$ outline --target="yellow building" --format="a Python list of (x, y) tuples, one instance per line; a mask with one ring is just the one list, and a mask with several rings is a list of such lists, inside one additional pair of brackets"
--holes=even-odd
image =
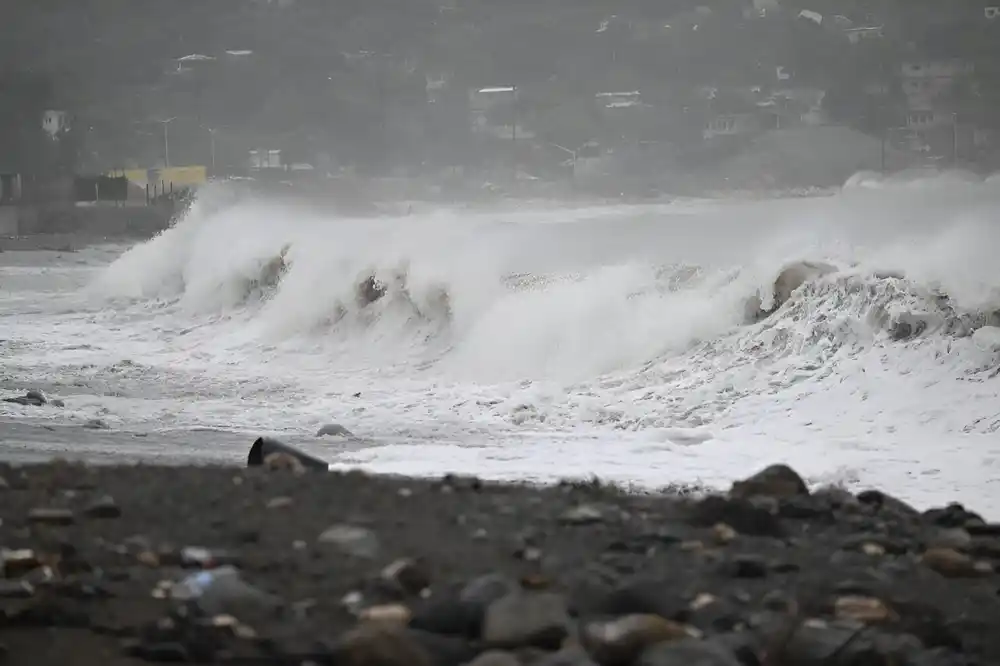
[(207, 167), (200, 165), (147, 169), (136, 169), (116, 170), (109, 172), (108, 176), (125, 176), (130, 184), (145, 191), (147, 185), (151, 188), (162, 188), (169, 191), (171, 187), (175, 190), (201, 185), (207, 182)]

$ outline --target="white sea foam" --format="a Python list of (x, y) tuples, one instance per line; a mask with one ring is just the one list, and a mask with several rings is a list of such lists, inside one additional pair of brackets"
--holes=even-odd
[[(24, 342), (7, 351), (19, 377), (101, 387), (119, 395), (70, 398), (69, 413), (79, 418), (100, 413), (114, 426), (175, 427), (205, 426), (307, 432), (332, 419), (383, 444), (338, 459), (388, 471), (434, 473), (455, 470), (489, 475), (540, 478), (592, 474), (657, 486), (678, 481), (722, 483), (772, 461), (788, 460), (818, 480), (881, 485), (921, 503), (963, 498), (1000, 514), (1000, 345), (994, 312), (1000, 311), (1000, 183), (963, 174), (885, 178), (860, 173), (836, 196), (809, 199), (580, 208), (550, 207), (488, 213), (445, 210), (393, 218), (345, 219), (303, 207), (256, 200), (226, 201), (226, 192), (209, 190), (175, 228), (124, 253), (106, 269), (76, 268), (88, 288), (55, 298), (34, 293), (23, 304), (3, 306), (11, 338)], [(790, 263), (829, 262), (837, 271), (805, 282), (774, 314), (750, 324), (746, 307), (755, 295), (768, 310), (776, 277)], [(359, 284), (373, 274), (387, 292), (373, 303), (358, 302)]]

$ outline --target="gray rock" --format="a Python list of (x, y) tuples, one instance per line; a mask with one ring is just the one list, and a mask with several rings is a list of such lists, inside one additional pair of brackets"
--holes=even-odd
[(430, 572), (426, 562), (421, 559), (403, 558), (395, 561), (383, 569), (381, 576), (385, 581), (394, 584), (402, 593), (410, 595), (417, 595), (430, 586), (431, 580)]
[(744, 555), (737, 555), (730, 560), (726, 567), (730, 575), (735, 578), (765, 578), (768, 574), (769, 564), (764, 558), (754, 555), (746, 554)]
[(317, 432), (315, 436), (318, 437), (330, 436), (343, 437), (353, 437), (353, 434), (348, 429), (341, 425), (336, 423), (331, 423), (322, 426)]
[(741, 662), (736, 657), (727, 647), (712, 641), (704, 641), (692, 639), (687, 639), (673, 643), (662, 643), (649, 648), (642, 654), (637, 663), (638, 666), (741, 666)]
[(368, 559), (373, 558), (377, 555), (379, 547), (378, 539), (375, 533), (365, 528), (344, 524), (339, 524), (332, 526), (319, 535), (317, 541), (322, 544), (332, 545), (345, 553), (355, 557)]
[(491, 645), (508, 647), (531, 646), (554, 650), (559, 648), (564, 638), (569, 634), (570, 620), (565, 599), (560, 595), (553, 593), (515, 591), (494, 602), (487, 608), (482, 631), (482, 639)]
[(966, 529), (960, 528), (941, 528), (933, 532), (926, 541), (929, 548), (941, 548), (964, 549), (969, 547), (972, 543), (972, 537)]
[(177, 600), (192, 603), (208, 616), (229, 615), (258, 627), (269, 618), (274, 617), (283, 604), (282, 600), (247, 583), (233, 566), (227, 565), (213, 569), (197, 572), (186, 577), (171, 588), (171, 597)]
[(122, 511), (111, 496), (103, 496), (86, 507), (83, 512), (87, 517), (96, 518), (117, 518), (122, 515)]
[(40, 390), (35, 389), (27, 391), (25, 397), (29, 400), (36, 401), (42, 404), (48, 403), (48, 400), (44, 393)]
[(581, 631), (581, 641), (593, 658), (601, 664), (632, 664), (638, 656), (650, 647), (659, 643), (682, 640), (692, 635), (687, 627), (657, 615), (649, 614), (634, 614), (607, 621), (593, 621), (586, 624)]
[(82, 426), (87, 429), (100, 430), (106, 430), (110, 428), (110, 427), (106, 422), (101, 419), (94, 418), (87, 421)]
[(466, 584), (459, 594), (460, 600), (465, 603), (485, 608), (494, 602), (516, 591), (519, 587), (518, 583), (504, 574), (492, 573), (477, 578)]
[(52, 525), (71, 525), (75, 520), (73, 512), (67, 509), (49, 508), (38, 508), (30, 511), (28, 515), (29, 522), (36, 523), (42, 523)]
[(792, 469), (785, 465), (772, 465), (744, 480), (734, 482), (730, 491), (730, 496), (734, 498), (748, 498), (758, 495), (779, 498), (786, 498), (809, 494), (808, 488), (800, 476)]

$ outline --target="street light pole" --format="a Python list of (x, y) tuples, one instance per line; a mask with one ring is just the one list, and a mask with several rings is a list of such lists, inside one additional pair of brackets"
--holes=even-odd
[(511, 137), (513, 178), (516, 186), (518, 174), (517, 143), (518, 104), (518, 87), (516, 85), (511, 86), (512, 100), (512, 133)]
[(210, 158), (212, 175), (216, 176), (216, 152), (215, 135), (219, 128), (214, 128), (202, 125), (201, 127), (207, 131), (210, 135)]
[(164, 157), (165, 167), (170, 168), (169, 138), (169, 134), (168, 129), (169, 123), (176, 119), (176, 117), (170, 117), (172, 118), (157, 121), (163, 125), (164, 151)]

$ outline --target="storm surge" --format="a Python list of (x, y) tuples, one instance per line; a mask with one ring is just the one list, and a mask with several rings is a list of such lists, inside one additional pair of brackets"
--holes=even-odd
[[(373, 448), (352, 460), (397, 472), (441, 467), (435, 446), (445, 446), (450, 467), (509, 476), (597, 472), (636, 478), (638, 466), (621, 462), (687, 451), (688, 461), (674, 474), (706, 480), (760, 456), (774, 455), (851, 480), (882, 464), (908, 470), (932, 449), (956, 459), (995, 460), (968, 438), (991, 441), (1000, 429), (1000, 261), (1000, 189), (996, 180), (957, 174), (882, 177), (860, 173), (835, 195), (807, 199), (689, 201), (647, 206), (538, 207), (492, 212), (445, 209), (409, 216), (352, 219), (266, 200), (226, 201), (224, 186), (206, 190), (184, 219), (158, 237), (129, 249), (95, 278), (87, 292), (142, 342), (142, 362), (248, 386), (275, 386), (269, 408), (245, 414), (252, 426), (281, 430), (307, 429), (333, 414), (354, 431), (401, 438), (398, 445)], [(235, 410), (188, 409), (190, 423), (222, 426)], [(482, 447), (497, 451), (502, 462), (483, 463)], [(569, 457), (558, 441), (577, 441)]]
[(801, 202), (698, 202), (642, 208), (616, 207), (474, 214), (451, 211), (396, 218), (348, 219), (259, 200), (214, 206), (212, 190), (172, 229), (124, 254), (92, 286), (105, 298), (164, 304), (194, 318), (240, 318), (242, 346), (255, 336), (262, 345), (294, 341), (331, 345), (323, 362), (334, 368), (343, 354), (353, 364), (356, 350), (374, 351), (372, 364), (413, 361), (413, 372), (435, 372), (468, 380), (585, 380), (632, 370), (698, 349), (782, 329), (794, 336), (841, 322), (841, 343), (883, 344), (939, 335), (964, 337), (996, 322), (1000, 308), (1000, 267), (993, 257), (1000, 234), (995, 212), (1000, 193), (995, 183), (941, 176), (939, 182), (881, 181), (859, 175), (837, 196)]

